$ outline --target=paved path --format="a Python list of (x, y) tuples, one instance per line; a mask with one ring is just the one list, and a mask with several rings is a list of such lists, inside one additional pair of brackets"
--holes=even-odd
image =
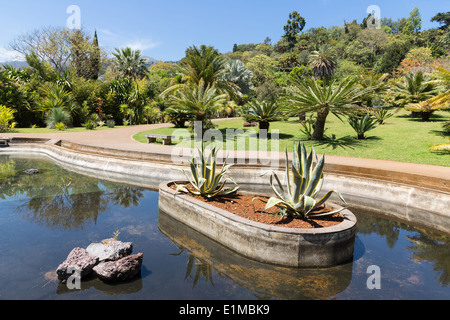
[[(108, 129), (99, 131), (67, 132), (48, 133), (22, 134), (11, 133), (7, 134), (0, 134), (1, 137), (25, 137), (42, 138), (59, 139), (90, 146), (101, 147), (130, 151), (157, 153), (170, 153), (172, 147), (152, 144), (139, 143), (132, 138), (136, 133), (148, 130), (170, 126), (170, 124), (155, 124), (149, 125), (132, 126), (120, 128)], [(450, 167), (446, 167), (381, 160), (344, 157), (327, 155), (327, 164), (350, 166), (363, 168), (366, 170), (385, 170), (398, 173), (416, 174), (420, 176), (431, 177), (450, 181)]]

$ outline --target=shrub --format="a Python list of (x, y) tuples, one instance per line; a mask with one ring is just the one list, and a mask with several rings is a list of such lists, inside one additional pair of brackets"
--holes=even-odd
[(106, 123), (107, 127), (110, 128), (114, 128), (115, 126), (115, 121), (111, 119), (112, 120), (107, 120)]
[(47, 112), (45, 122), (48, 128), (55, 128), (56, 123), (62, 123), (66, 125), (67, 126), (70, 122), (71, 118), (69, 112), (67, 112), (64, 108), (60, 107), (56, 107), (51, 109), (49, 110), (51, 111)]
[(60, 122), (61, 123), (56, 123), (55, 126), (56, 129), (60, 131), (62, 131), (66, 129), (66, 125), (64, 123)]
[(16, 124), (17, 123), (13, 122), (14, 118), (14, 114), (16, 111), (15, 109), (9, 108), (3, 105), (0, 105), (0, 132), (3, 131), (7, 131), (14, 128)]

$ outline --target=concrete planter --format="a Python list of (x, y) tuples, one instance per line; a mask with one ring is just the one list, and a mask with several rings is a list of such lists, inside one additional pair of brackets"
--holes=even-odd
[[(198, 200), (188, 195), (177, 193), (169, 187), (175, 182), (162, 182), (159, 186), (159, 208), (164, 211), (173, 218), (233, 251), (246, 257), (260, 262), (289, 267), (317, 268), (335, 266), (349, 261), (353, 257), (357, 218), (348, 210), (344, 210), (342, 213), (346, 219), (340, 224), (332, 227), (319, 229), (297, 229), (272, 226), (248, 220)], [(329, 207), (339, 207), (334, 204), (328, 203)]]

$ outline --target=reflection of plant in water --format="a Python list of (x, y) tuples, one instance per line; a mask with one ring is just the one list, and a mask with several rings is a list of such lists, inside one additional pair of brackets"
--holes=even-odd
[[(21, 202), (15, 210), (25, 218), (50, 227), (69, 229), (76, 228), (81, 228), (90, 221), (96, 223), (99, 214), (106, 211), (110, 205), (119, 205), (125, 207), (139, 204), (139, 198), (143, 197), (142, 189), (118, 185), (113, 183), (100, 181), (73, 173), (47, 162), (39, 162), (38, 167), (45, 173), (38, 176), (22, 174), (0, 180), (0, 198), (10, 197)], [(16, 163), (16, 169), (19, 167), (24, 168), (37, 167), (36, 161), (22, 160)]]
[(433, 267), (433, 271), (440, 273), (439, 282), (443, 287), (447, 287), (450, 282), (450, 262), (448, 256), (448, 247), (450, 244), (450, 238), (442, 237), (438, 240), (432, 239), (431, 236), (421, 233), (407, 237), (407, 239), (414, 245), (406, 249), (413, 251), (413, 256), (414, 260), (420, 262), (424, 261), (430, 263)]
[[(186, 271), (184, 281), (188, 278), (193, 279), (193, 288), (195, 287), (202, 275), (204, 278), (206, 283), (210, 282), (214, 288), (213, 278), (212, 280), (213, 273), (213, 269), (211, 265), (203, 260), (198, 258), (192, 254), (190, 254), (187, 263)], [(178, 256), (182, 254), (185, 250), (182, 246), (178, 246), (178, 249), (180, 249), (180, 252), (176, 254), (170, 254), (174, 256)], [(194, 269), (194, 275), (192, 275)]]
[(385, 236), (387, 245), (391, 250), (398, 241), (401, 228), (407, 228), (407, 226), (400, 225), (400, 223), (392, 221), (379, 217), (368, 214), (362, 214), (357, 216), (358, 220), (358, 232), (361, 234), (370, 234), (374, 233), (380, 236)]
[(15, 162), (13, 161), (9, 161), (5, 163), (0, 163), (0, 179), (4, 179), (5, 178), (14, 176), (16, 173), (15, 166)]

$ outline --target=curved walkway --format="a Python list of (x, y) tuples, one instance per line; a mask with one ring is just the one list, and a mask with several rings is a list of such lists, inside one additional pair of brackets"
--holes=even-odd
[[(336, 173), (385, 180), (434, 189), (450, 193), (450, 167), (446, 167), (382, 160), (345, 157), (328, 155), (326, 163), (326, 171)], [(153, 129), (170, 126), (170, 124), (154, 124), (152, 125), (142, 125), (96, 131), (44, 133), (28, 134), (19, 134), (15, 133), (1, 134), (0, 137), (15, 138), (29, 138), (56, 139), (70, 142), (75, 144), (98, 148), (103, 148), (112, 149), (130, 152), (136, 152), (149, 154), (170, 155), (173, 147), (153, 144), (146, 144), (138, 142), (133, 139), (133, 135), (140, 132)], [(284, 159), (284, 155), (280, 154), (280, 159)]]

